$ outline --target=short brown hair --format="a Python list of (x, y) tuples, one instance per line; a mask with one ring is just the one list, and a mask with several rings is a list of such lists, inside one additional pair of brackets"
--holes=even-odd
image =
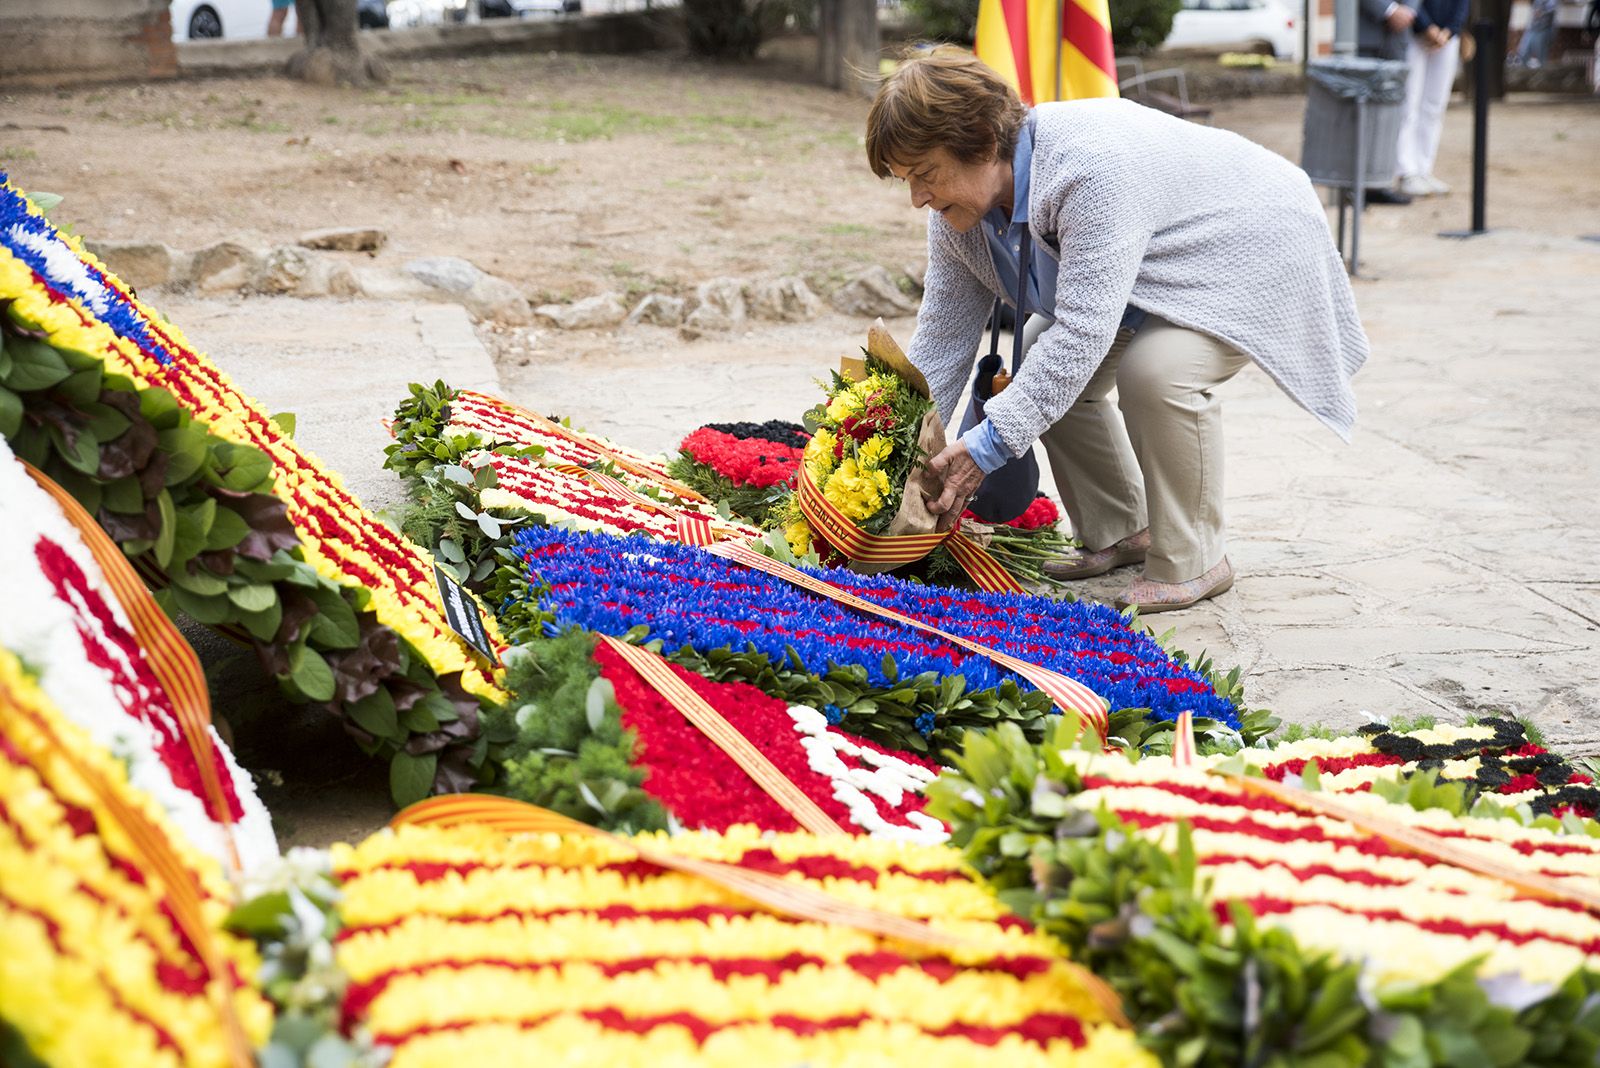
[(969, 52), (953, 48), (942, 48), (906, 57), (881, 84), (868, 116), (865, 143), (870, 168), (879, 178), (891, 176), (890, 163), (907, 166), (940, 147), (962, 162), (977, 162), (993, 156), (1009, 160), (1026, 110), (1016, 92), (991, 68)]

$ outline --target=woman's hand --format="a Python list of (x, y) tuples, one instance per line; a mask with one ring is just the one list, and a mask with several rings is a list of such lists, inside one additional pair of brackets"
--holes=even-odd
[(970, 456), (964, 443), (958, 440), (931, 459), (926, 466), (928, 474), (939, 490), (937, 498), (924, 493), (929, 512), (939, 519), (938, 529), (945, 530), (953, 526), (972, 497), (976, 495), (985, 475)]

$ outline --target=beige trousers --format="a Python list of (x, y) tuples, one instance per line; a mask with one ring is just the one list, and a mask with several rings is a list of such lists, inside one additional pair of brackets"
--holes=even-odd
[[(1072, 408), (1041, 437), (1064, 505), (1075, 532), (1089, 550), (1100, 550), (1149, 526), (1151, 542), (1143, 574), (1152, 581), (1176, 583), (1194, 579), (1221, 561), (1226, 551), (1223, 511), (1223, 443), (1220, 402), (1212, 392), (1249, 363), (1248, 357), (1208, 335), (1182, 328), (1151, 314), (1136, 333), (1122, 329), (1105, 358)], [(1034, 315), (1025, 326), (1024, 343), (1029, 347), (1050, 321)], [(1107, 398), (1114, 386), (1117, 392), (1116, 406)]]

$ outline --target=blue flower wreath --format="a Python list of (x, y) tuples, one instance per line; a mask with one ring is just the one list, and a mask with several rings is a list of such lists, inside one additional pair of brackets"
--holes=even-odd
[[(692, 548), (634, 538), (579, 533), (552, 527), (527, 527), (514, 538), (542, 607), (561, 624), (619, 637), (640, 624), (672, 650), (687, 645), (702, 653), (720, 648), (755, 649), (780, 662), (793, 650), (808, 670), (823, 674), (833, 665), (860, 665), (875, 686), (893, 687), (882, 663), (891, 656), (901, 678), (927, 672), (964, 677), (969, 691), (989, 690), (1013, 675), (979, 655), (897, 623), (866, 616), (771, 577)], [(1108, 606), (1029, 595), (977, 593), (837, 570), (812, 573), (884, 607), (1077, 679), (1109, 701), (1112, 709), (1148, 708), (1156, 719), (1175, 719), (1182, 709), (1239, 728), (1234, 706), (1216, 693), (1202, 676), (1172, 659), (1151, 637), (1128, 628), (1124, 618)]]

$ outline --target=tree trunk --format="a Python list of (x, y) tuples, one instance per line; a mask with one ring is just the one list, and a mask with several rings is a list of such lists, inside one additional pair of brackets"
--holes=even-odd
[(818, 0), (818, 59), (820, 79), (826, 86), (870, 97), (875, 92), (879, 77), (880, 40), (876, 0)]
[(359, 42), (356, 0), (295, 0), (298, 23), (305, 47), (289, 61), (288, 75), (317, 84), (332, 85), (364, 86), (373, 82), (386, 82), (389, 77), (388, 67), (379, 57), (364, 55)]

